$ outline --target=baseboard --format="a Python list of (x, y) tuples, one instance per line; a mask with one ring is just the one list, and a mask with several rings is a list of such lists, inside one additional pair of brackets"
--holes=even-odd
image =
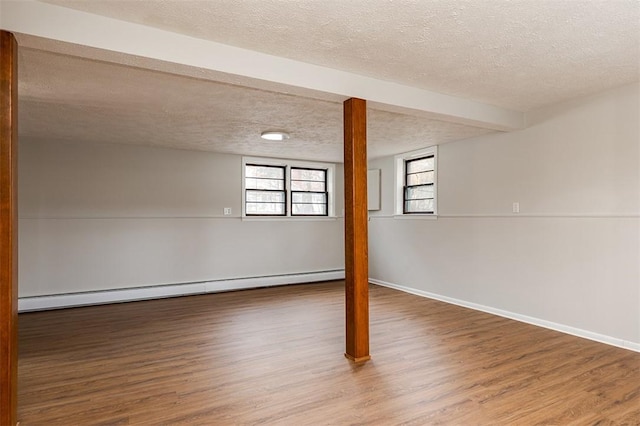
[(122, 302), (192, 295), (264, 287), (293, 284), (301, 284), (313, 282), (344, 279), (344, 270), (325, 271), (257, 277), (252, 277), (191, 283), (174, 284), (132, 288), (53, 295), (18, 298), (18, 312), (24, 312), (55, 309)]
[(633, 351), (640, 352), (640, 343), (633, 342), (565, 325), (537, 318), (519, 314), (462, 300), (436, 294), (379, 280), (370, 278), (368, 282), (412, 294), (468, 308), (492, 314), (564, 333)]

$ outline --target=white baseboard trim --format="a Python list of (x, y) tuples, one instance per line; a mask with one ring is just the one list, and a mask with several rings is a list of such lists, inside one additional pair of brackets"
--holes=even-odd
[(24, 312), (55, 309), (142, 300), (201, 294), (293, 284), (297, 284), (344, 279), (345, 273), (343, 269), (326, 271), (258, 277), (253, 277), (180, 284), (174, 284), (109, 290), (18, 298), (18, 312)]
[(380, 280), (369, 278), (369, 282), (375, 284), (412, 294), (468, 308), (492, 314), (530, 324), (561, 332), (575, 336), (638, 352), (640, 352), (640, 343), (633, 342), (565, 325), (500, 309), (465, 301), (420, 290), (391, 283)]

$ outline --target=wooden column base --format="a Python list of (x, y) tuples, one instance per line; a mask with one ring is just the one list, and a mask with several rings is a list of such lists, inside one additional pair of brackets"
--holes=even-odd
[(351, 361), (355, 363), (363, 363), (371, 359), (371, 356), (369, 355), (361, 357), (357, 357), (357, 358), (352, 356), (347, 353), (345, 353), (344, 356)]

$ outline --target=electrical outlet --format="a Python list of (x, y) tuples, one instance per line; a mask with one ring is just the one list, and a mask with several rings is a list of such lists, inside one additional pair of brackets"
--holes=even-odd
[(230, 208), (224, 208), (223, 210), (223, 214), (226, 216), (231, 215), (232, 213), (232, 209)]
[(519, 202), (513, 202), (512, 208), (512, 212), (515, 213), (519, 213), (520, 211), (520, 206)]

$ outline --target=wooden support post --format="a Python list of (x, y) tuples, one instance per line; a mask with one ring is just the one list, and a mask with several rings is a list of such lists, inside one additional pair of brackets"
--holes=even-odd
[(344, 102), (344, 171), (345, 203), (345, 275), (346, 307), (346, 357), (356, 362), (363, 362), (370, 359), (369, 348), (369, 311), (368, 288), (368, 221), (367, 198), (367, 164), (366, 141), (366, 100), (351, 98)]
[(17, 44), (14, 35), (5, 31), (0, 31), (0, 425), (15, 425), (17, 421), (17, 328), (18, 312), (17, 263), (18, 259), (17, 242), (17, 140), (18, 135), (17, 116), (18, 99), (17, 94), (18, 83), (17, 66)]

